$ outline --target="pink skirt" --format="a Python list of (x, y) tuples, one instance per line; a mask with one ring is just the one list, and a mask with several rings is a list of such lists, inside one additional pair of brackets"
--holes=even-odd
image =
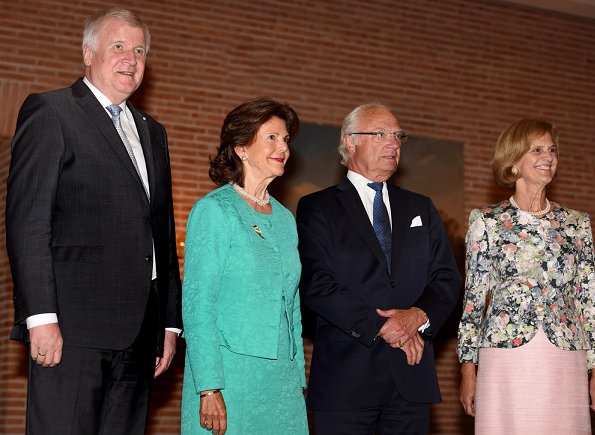
[(480, 348), (475, 409), (475, 431), (476, 435), (493, 434), (519, 435), (536, 434), (591, 434), (588, 382), (586, 350), (572, 351), (561, 350), (551, 343), (543, 331), (539, 329), (535, 337), (528, 343), (518, 348), (511, 349), (493, 348)]

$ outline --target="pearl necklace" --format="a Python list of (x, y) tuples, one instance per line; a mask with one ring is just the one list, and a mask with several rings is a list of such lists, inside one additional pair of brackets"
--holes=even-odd
[(240, 186), (234, 183), (230, 183), (237, 192), (244, 197), (253, 201), (258, 205), (262, 207), (263, 206), (265, 206), (270, 203), (270, 196), (267, 189), (265, 192), (264, 198), (261, 199), (249, 193)]
[(521, 209), (515, 201), (513, 196), (512, 195), (509, 199), (510, 203), (515, 207), (520, 210), (525, 212), (533, 216), (540, 216), (545, 214), (549, 212), (550, 211), (550, 207), (551, 205), (548, 199), (546, 197), (546, 205), (544, 209), (539, 211), (529, 211), (521, 210)]

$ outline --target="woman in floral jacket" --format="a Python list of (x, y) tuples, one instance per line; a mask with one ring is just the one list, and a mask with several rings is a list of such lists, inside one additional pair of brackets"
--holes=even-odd
[(583, 213), (549, 201), (546, 195), (546, 187), (554, 178), (558, 161), (558, 136), (554, 127), (547, 122), (525, 119), (512, 124), (503, 131), (497, 143), (493, 164), (496, 179), (501, 185), (515, 189), (513, 196), (497, 204), (471, 211), (466, 242), (466, 288), (463, 314), (458, 331), (458, 355), (462, 365), (461, 401), (467, 414), (475, 416), (476, 433), (556, 433), (591, 434), (589, 407), (589, 396), (595, 396), (595, 381), (589, 381), (589, 373), (595, 361), (595, 286), (593, 246), (589, 217)]

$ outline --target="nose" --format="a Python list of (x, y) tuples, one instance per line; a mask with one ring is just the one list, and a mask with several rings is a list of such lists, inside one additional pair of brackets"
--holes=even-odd
[(401, 147), (401, 143), (398, 140), (391, 136), (386, 144), (386, 147), (390, 149), (395, 148), (395, 149), (399, 149)]
[(136, 56), (134, 49), (132, 49), (124, 51), (124, 60), (131, 65), (136, 65), (137, 61)]

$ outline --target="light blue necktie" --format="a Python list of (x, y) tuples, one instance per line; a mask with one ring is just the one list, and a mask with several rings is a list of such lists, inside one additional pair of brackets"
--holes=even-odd
[(390, 274), (391, 266), (392, 244), (392, 236), (388, 212), (383, 200), (382, 190), (383, 188), (383, 183), (377, 182), (373, 182), (366, 184), (371, 188), (376, 191), (373, 204), (373, 227), (382, 250), (386, 258), (388, 269)]
[(110, 112), (113, 123), (117, 131), (120, 136), (129, 156), (138, 175), (147, 197), (150, 199), (150, 194), (148, 189), (143, 180), (139, 169), (138, 164), (133, 152), (132, 147), (125, 133), (122, 128), (119, 115), (122, 109), (119, 105), (113, 104), (105, 107)]

